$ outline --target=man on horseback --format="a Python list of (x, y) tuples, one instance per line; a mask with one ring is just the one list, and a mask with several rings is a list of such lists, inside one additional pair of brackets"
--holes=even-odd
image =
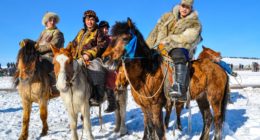
[[(42, 24), (46, 27), (41, 33), (39, 38), (36, 42), (36, 49), (40, 52), (42, 59), (46, 59), (50, 61), (52, 64), (52, 59), (53, 55), (51, 50), (50, 45), (51, 44), (57, 47), (58, 48), (62, 48), (64, 45), (64, 37), (62, 32), (57, 28), (56, 24), (58, 24), (60, 19), (58, 15), (56, 13), (52, 12), (47, 12), (44, 16), (42, 20)], [(20, 46), (23, 47), (25, 44), (25, 40), (24, 40), (20, 42)]]
[(64, 36), (62, 32), (57, 28), (56, 24), (58, 24), (60, 20), (59, 16), (56, 13), (52, 12), (47, 12), (44, 16), (42, 20), (42, 25), (46, 27), (41, 33), (40, 36), (36, 42), (32, 41), (33, 40), (25, 39), (23, 40), (19, 43), (20, 47), (24, 47), (26, 44), (26, 42), (30, 41), (36, 44), (35, 46), (36, 50), (40, 53), (40, 60), (45, 59), (46, 61), (47, 59), (49, 63), (47, 64), (46, 68), (48, 68), (48, 72), (50, 76), (51, 86), (52, 84), (52, 89), (53, 93), (58, 93), (58, 92), (55, 86), (56, 82), (55, 77), (53, 71), (54, 70), (52, 62), (53, 56), (53, 54), (50, 45), (51, 44), (57, 47), (57, 48), (61, 48), (64, 47)]
[(165, 45), (164, 49), (168, 52), (168, 54), (172, 59), (174, 64), (175, 72), (175, 81), (169, 93), (171, 98), (178, 98), (181, 100), (185, 101), (188, 99), (186, 94), (189, 81), (189, 63), (192, 58), (194, 54), (196, 49), (196, 45), (201, 42), (202, 38), (201, 37), (201, 24), (198, 18), (197, 12), (193, 8), (193, 0), (182, 0), (180, 4), (174, 7), (172, 11), (167, 13), (162, 16), (157, 24), (153, 30), (149, 35), (147, 39), (147, 44), (151, 47), (161, 44)]
[[(88, 62), (100, 56), (102, 48), (106, 48), (108, 45), (108, 40), (104, 34), (99, 30), (98, 25), (99, 19), (94, 11), (90, 10), (88, 10), (84, 12), (83, 19), (84, 28), (80, 30), (74, 40), (69, 44), (71, 48), (72, 54), (75, 60), (76, 59), (83, 59), (87, 65), (88, 64), (90, 63)], [(103, 100), (104, 95), (105, 91), (105, 80), (106, 72), (103, 70), (99, 69), (99, 70), (92, 71), (94, 70), (88, 70), (89, 74), (91, 77), (92, 83), (94, 87), (94, 93), (89, 101), (93, 104), (98, 104), (102, 102)], [(109, 104), (116, 104), (115, 103), (115, 98), (113, 94), (107, 94), (108, 98), (113, 100), (108, 100)], [(108, 109), (105, 110), (105, 112), (110, 112), (114, 111), (116, 106), (114, 106), (111, 110), (111, 106), (109, 105)]]

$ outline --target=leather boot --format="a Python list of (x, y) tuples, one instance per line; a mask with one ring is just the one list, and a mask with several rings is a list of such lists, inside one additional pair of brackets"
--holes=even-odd
[(104, 85), (98, 85), (94, 86), (95, 90), (94, 88), (94, 94), (92, 98), (90, 100), (91, 105), (100, 105), (98, 104), (102, 103), (104, 95), (105, 89)]
[(103, 112), (108, 113), (115, 111), (117, 108), (117, 106), (116, 101), (114, 93), (112, 89), (108, 89), (106, 93), (107, 93), (107, 97), (108, 105), (107, 109)]
[(51, 98), (54, 98), (60, 96), (60, 92), (58, 90), (56, 86), (56, 80), (55, 75), (53, 70), (52, 72), (51, 72), (48, 74), (50, 79), (51, 91)]
[(187, 85), (188, 81), (188, 66), (187, 66), (184, 64), (176, 64), (175, 67), (175, 78), (174, 85), (170, 89), (169, 94), (172, 99), (178, 99), (182, 101), (187, 101), (187, 89), (188, 83)]

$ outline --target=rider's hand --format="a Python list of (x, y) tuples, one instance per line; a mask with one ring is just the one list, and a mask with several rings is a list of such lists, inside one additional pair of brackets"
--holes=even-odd
[(87, 54), (83, 54), (82, 56), (85, 62), (90, 61), (90, 56)]

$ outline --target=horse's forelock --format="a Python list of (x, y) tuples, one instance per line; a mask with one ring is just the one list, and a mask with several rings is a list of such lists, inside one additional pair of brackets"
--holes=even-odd
[(129, 34), (130, 32), (130, 27), (129, 27), (127, 22), (116, 22), (116, 24), (112, 27), (111, 32), (112, 36), (116, 36), (124, 34)]

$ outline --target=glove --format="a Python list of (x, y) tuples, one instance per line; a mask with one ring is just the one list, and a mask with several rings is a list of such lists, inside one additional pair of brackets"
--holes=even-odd
[(235, 77), (237, 77), (237, 73), (236, 72), (232, 72), (231, 75)]

